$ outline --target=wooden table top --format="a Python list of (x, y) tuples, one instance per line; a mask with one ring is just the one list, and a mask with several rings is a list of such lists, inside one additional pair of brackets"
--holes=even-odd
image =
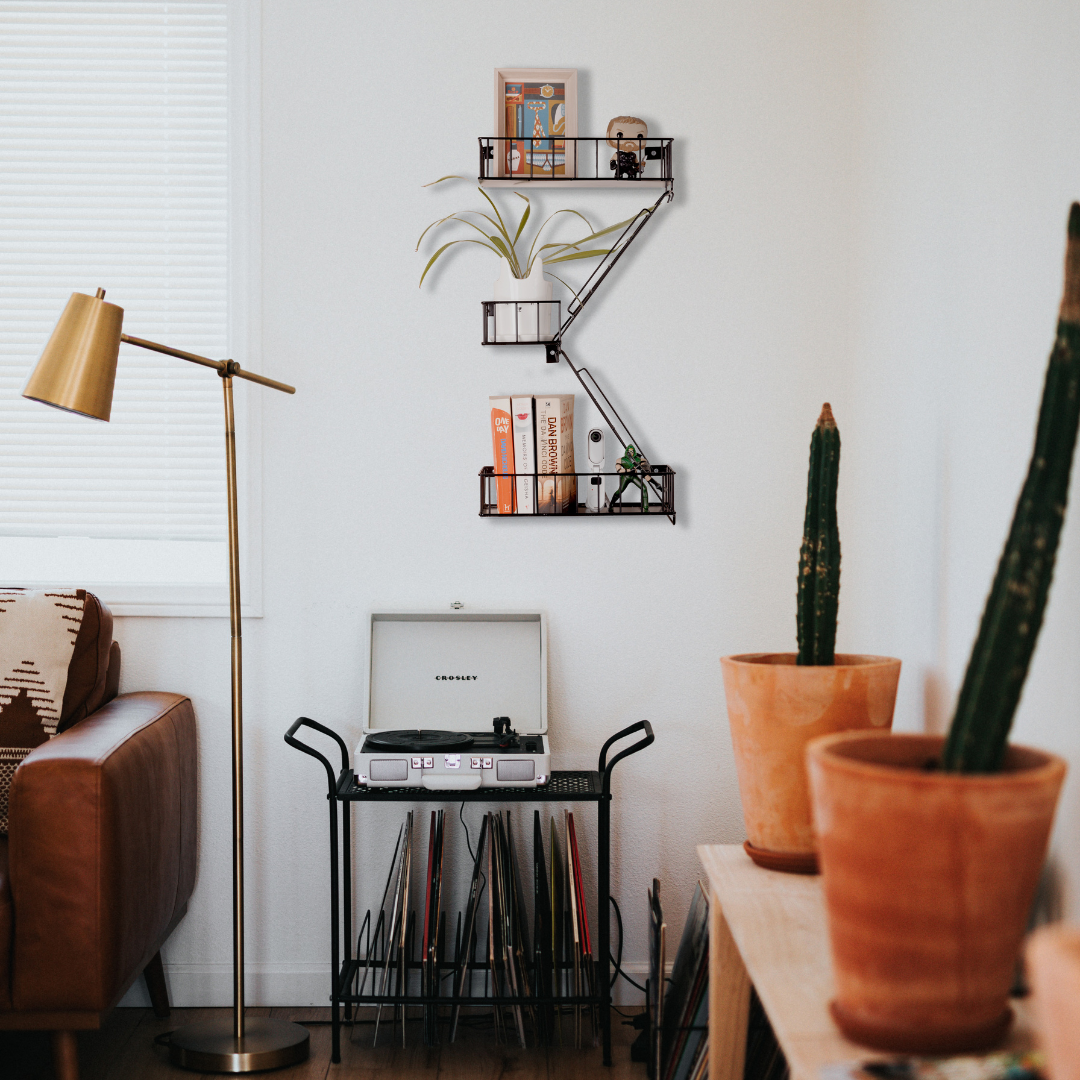
[[(740, 845), (701, 845), (696, 849), (708, 876), (714, 903), (717, 898), (736, 945), (789, 1064), (793, 1080), (818, 1080), (822, 1065), (895, 1057), (871, 1051), (847, 1040), (832, 1021), (828, 1009), (834, 987), (821, 880), (818, 876), (788, 874), (766, 870), (753, 863)], [(1029, 1017), (1022, 1001), (1012, 1000), (1016, 1018), (1005, 1049), (1019, 1051), (1030, 1049), (1033, 1043)]]

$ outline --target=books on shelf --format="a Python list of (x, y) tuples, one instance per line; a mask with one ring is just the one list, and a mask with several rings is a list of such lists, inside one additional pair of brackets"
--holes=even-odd
[(572, 513), (577, 511), (577, 483), (574, 452), (574, 394), (540, 396), (522, 395), (490, 397), (490, 406), (495, 478), (494, 482), (495, 512), (501, 514)]
[(536, 419), (538, 474), (554, 478), (538, 480), (539, 502), (539, 513), (572, 512), (576, 507), (576, 477), (555, 474), (574, 473), (573, 419), (574, 415), (574, 394), (564, 395), (550, 395), (536, 398)]
[(514, 512), (514, 496), (512, 475), (514, 471), (514, 456), (511, 421), (511, 398), (493, 396), (489, 398), (490, 404), (490, 419), (493, 447), (497, 513), (502, 514), (510, 514)]
[(519, 514), (534, 514), (534, 481), (532, 475), (537, 470), (535, 429), (534, 400), (531, 396), (516, 396), (511, 399), (512, 426), (514, 450), (514, 470), (516, 474), (516, 509)]

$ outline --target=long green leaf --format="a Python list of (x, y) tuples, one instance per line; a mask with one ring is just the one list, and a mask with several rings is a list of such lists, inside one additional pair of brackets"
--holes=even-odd
[(579, 252), (576, 252), (551, 259), (545, 261), (545, 265), (585, 258), (607, 255), (611, 249), (596, 249)]
[(493, 201), (482, 188), (478, 188), (481, 194), (491, 206), (496, 215), (497, 221), (497, 227), (507, 242), (510, 242), (509, 232), (496, 205)]
[(513, 262), (510, 252), (501, 238), (494, 234), (493, 234), (488, 237), (505, 258), (512, 264)]
[(469, 239), (461, 239), (452, 241), (444, 245), (435, 252), (429, 261), (421, 277), (418, 287), (422, 287), (423, 281), (429, 271), (440, 255), (453, 245), (460, 243), (470, 243), (482, 246), (499, 254), (498, 251), (489, 244), (485, 244), (480, 241)]
[(565, 213), (572, 214), (581, 218), (590, 229), (594, 228), (584, 215), (575, 210), (569, 209), (562, 209), (550, 214), (537, 231), (530, 248), (527, 262), (530, 269), (534, 260), (534, 252), (535, 246), (545, 228), (557, 215)]
[(417, 243), (415, 250), (418, 250), (421, 243), (424, 238), (431, 229), (456, 216), (454, 214), (450, 214), (431, 223), (422, 233)]
[(526, 198), (527, 205), (522, 215), (514, 240), (515, 247), (518, 240), (529, 218), (531, 210), (531, 204), (528, 204), (528, 200)]
[(466, 179), (466, 177), (458, 175), (447, 175), (427, 184), (421, 186), (425, 188), (441, 183), (447, 180), (460, 179)]
[(574, 295), (575, 299), (580, 299), (579, 292), (575, 289), (567, 282), (553, 273), (550, 273), (550, 276), (563, 285)]
[(468, 214), (473, 214), (481, 217), (497, 229), (499, 224), (488, 215), (480, 211), (467, 210), (456, 212), (434, 222), (425, 229), (417, 243), (416, 248), (417, 251), (423, 239), (431, 229), (451, 220), (457, 220), (473, 228), (487, 238), (488, 234), (481, 227), (459, 215)]
[[(544, 245), (537, 251), (535, 256), (530, 256), (529, 267), (530, 271), (534, 257), (540, 256), (541, 252), (549, 248), (554, 248), (560, 251), (571, 249), (577, 250), (583, 245), (603, 236), (624, 228), (635, 221), (643, 211), (639, 211), (633, 217), (601, 230), (596, 231), (587, 236), (573, 242), (563, 243), (552, 242)], [(565, 261), (563, 256), (552, 258), (544, 258), (545, 264), (549, 264), (558, 261)], [(647, 207), (644, 212), (649, 213)]]

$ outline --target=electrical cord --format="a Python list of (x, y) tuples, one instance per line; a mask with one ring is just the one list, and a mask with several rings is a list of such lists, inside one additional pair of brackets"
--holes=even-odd
[(623, 938), (623, 924), (618, 903), (613, 896), (609, 896), (610, 903), (614, 907), (619, 934), (618, 952), (617, 957), (609, 955), (614, 964), (614, 974), (610, 980), (609, 989), (614, 986), (615, 982), (620, 975), (630, 984), (643, 993), (647, 993), (646, 988), (630, 977), (622, 968)]

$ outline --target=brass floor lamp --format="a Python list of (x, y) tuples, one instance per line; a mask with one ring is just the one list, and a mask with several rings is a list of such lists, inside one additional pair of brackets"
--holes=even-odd
[(233, 936), (233, 980), (234, 1000), (232, 1021), (195, 1023), (173, 1032), (170, 1045), (171, 1062), (181, 1067), (207, 1072), (244, 1073), (278, 1068), (304, 1060), (309, 1052), (309, 1032), (300, 1025), (269, 1018), (244, 1018), (244, 914), (242, 670), (238, 533), (233, 376), (291, 394), (296, 391), (292, 386), (242, 370), (234, 360), (216, 361), (122, 333), (123, 309), (104, 300), (104, 290), (98, 289), (95, 297), (73, 293), (25, 388), (22, 396), (68, 411), (108, 422), (110, 416), (119, 345), (124, 342), (215, 369), (222, 381), (225, 407), (232, 682)]

